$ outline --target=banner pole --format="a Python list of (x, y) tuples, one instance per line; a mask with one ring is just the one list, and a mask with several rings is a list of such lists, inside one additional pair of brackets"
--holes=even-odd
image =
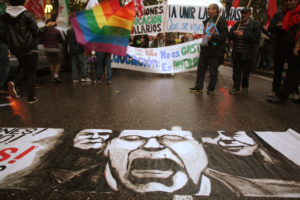
[(223, 4), (223, 6), (216, 21), (215, 26), (217, 26), (219, 20), (224, 10), (225, 6)]
[[(248, 4), (247, 4), (246, 8), (249, 8), (250, 4), (251, 4), (252, 0), (249, 0)], [(236, 31), (238, 31), (240, 27), (241, 23), (241, 20), (240, 22)]]

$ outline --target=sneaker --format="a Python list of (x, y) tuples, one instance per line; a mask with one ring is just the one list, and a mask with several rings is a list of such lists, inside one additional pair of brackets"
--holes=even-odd
[(57, 83), (61, 83), (62, 81), (58, 75), (54, 75), (52, 78), (52, 80), (56, 82)]
[(294, 92), (295, 93), (291, 93), (289, 96), (290, 99), (294, 100), (298, 100), (299, 98), (299, 94), (298, 94)]
[(300, 104), (300, 98), (298, 99), (292, 99), (291, 101), (295, 103)]
[(207, 94), (214, 94), (214, 90), (207, 90)]
[(82, 79), (84, 78), (81, 78), (81, 82), (91, 82), (91, 79), (87, 77), (88, 78)]
[(13, 98), (20, 98), (20, 96), (18, 95), (14, 85), (14, 82), (10, 81), (8, 83), (9, 95)]
[(38, 102), (38, 98), (34, 97), (33, 100), (30, 100), (26, 102), (29, 104), (33, 104), (37, 102)]
[(269, 92), (267, 95), (270, 97), (275, 97), (276, 95), (277, 94), (273, 91)]
[(271, 97), (267, 98), (267, 102), (271, 103), (280, 104), (284, 103), (287, 101), (282, 99), (281, 99), (277, 96), (273, 96), (275, 97)]
[(190, 92), (202, 93), (204, 90), (203, 89), (199, 89), (195, 87), (194, 88), (190, 88)]
[(77, 80), (73, 80), (73, 83), (78, 83), (80, 81)]
[(238, 94), (240, 91), (238, 89), (234, 88), (230, 90), (229, 93), (230, 94)]

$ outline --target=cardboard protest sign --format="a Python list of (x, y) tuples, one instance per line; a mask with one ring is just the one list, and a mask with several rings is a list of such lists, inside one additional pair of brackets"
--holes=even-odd
[(143, 16), (141, 17), (136, 17), (134, 21), (133, 28), (131, 35), (149, 34), (153, 35), (158, 33), (163, 32), (163, 26), (165, 19), (165, 11), (166, 5), (162, 4), (158, 5), (148, 6), (145, 6), (145, 10)]

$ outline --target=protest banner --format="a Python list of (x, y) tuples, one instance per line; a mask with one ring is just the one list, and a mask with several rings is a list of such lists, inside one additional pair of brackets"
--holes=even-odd
[(207, 7), (203, 6), (198, 6), (168, 5), (164, 29), (164, 32), (181, 32), (197, 34), (202, 34), (203, 32), (204, 27), (202, 21), (206, 19), (207, 17)]
[(145, 10), (143, 16), (139, 17), (136, 17), (134, 21), (133, 28), (131, 35), (150, 34), (154, 34), (159, 33), (163, 31), (164, 18), (165, 12), (165, 7), (167, 7), (163, 4), (159, 4), (161, 5), (145, 6)]
[(128, 46), (127, 51), (127, 57), (112, 55), (112, 68), (118, 68), (154, 73), (163, 73), (161, 74), (170, 73), (177, 73), (196, 70), (199, 58), (200, 48), (200, 44), (203, 39), (200, 39), (181, 44), (160, 48), (137, 48)]
[(41, 19), (44, 15), (44, 8), (45, 2), (41, 0), (30, 0), (26, 2), (25, 6), (27, 10), (34, 14), (35, 17)]
[[(197, 34), (203, 34), (204, 28), (204, 26), (202, 22), (203, 21), (208, 18), (207, 13), (207, 8), (206, 6), (202, 6), (172, 5), (168, 5), (166, 12), (167, 12), (164, 27), (164, 32), (181, 32)], [(240, 10), (241, 12), (242, 7), (234, 8), (233, 6), (230, 11), (228, 16), (226, 16), (225, 11), (223, 11), (222, 16), (228, 21), (228, 25), (231, 27), (234, 22), (239, 20), (241, 19), (241, 15)]]

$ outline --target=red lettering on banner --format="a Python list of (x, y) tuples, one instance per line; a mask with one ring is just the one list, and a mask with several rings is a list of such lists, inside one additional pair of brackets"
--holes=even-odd
[(7, 163), (11, 164), (15, 163), (17, 160), (22, 158), (33, 150), (39, 146), (32, 146), (19, 155), (12, 160), (11, 160)]
[(0, 162), (3, 161), (4, 161), (10, 158), (11, 156), (8, 152), (7, 154), (8, 150), (10, 153), (15, 153), (19, 150), (16, 148), (8, 148), (4, 149), (0, 151), (0, 155), (2, 158), (1, 157)]
[(158, 55), (154, 52), (153, 52), (152, 48), (151, 50), (149, 49), (145, 49), (146, 52), (145, 52), (147, 56), (155, 56)]

